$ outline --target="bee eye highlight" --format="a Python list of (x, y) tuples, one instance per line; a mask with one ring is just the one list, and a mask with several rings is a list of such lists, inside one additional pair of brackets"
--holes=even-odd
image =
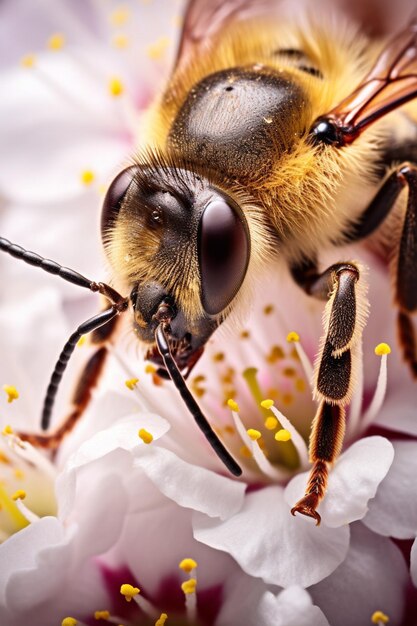
[(225, 309), (236, 295), (244, 279), (249, 261), (250, 247), (248, 229), (244, 218), (236, 206), (235, 210), (225, 199), (216, 199), (207, 206), (200, 220), (198, 238), (198, 253), (201, 278), (201, 299), (204, 310), (210, 315), (216, 315)]
[(101, 230), (103, 239), (105, 238), (108, 231), (113, 225), (116, 219), (123, 200), (131, 184), (138, 166), (131, 166), (118, 174), (111, 184), (106, 194), (103, 204), (101, 219)]

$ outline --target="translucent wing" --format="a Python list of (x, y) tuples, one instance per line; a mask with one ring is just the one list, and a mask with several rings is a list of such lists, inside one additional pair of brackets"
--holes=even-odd
[(334, 139), (331, 143), (341, 146), (351, 143), (373, 122), (409, 101), (417, 97), (417, 13), (407, 28), (392, 39), (377, 60), (373, 68), (356, 90), (325, 116), (318, 119), (313, 126), (312, 133), (319, 139), (322, 130), (331, 125), (334, 132)]

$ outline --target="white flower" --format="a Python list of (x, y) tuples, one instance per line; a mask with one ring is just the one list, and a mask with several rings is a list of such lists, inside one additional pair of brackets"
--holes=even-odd
[[(140, 586), (153, 622), (174, 593), (173, 613), (193, 624), (193, 602), (197, 601), (199, 618), (207, 614), (211, 592), (218, 607), (211, 624), (351, 626), (369, 622), (375, 610), (385, 611), (393, 625), (400, 626), (410, 577), (401, 554), (390, 538), (414, 539), (417, 533), (417, 496), (412, 478), (417, 447), (414, 441), (393, 441), (392, 431), (415, 435), (415, 388), (401, 362), (394, 334), (394, 318), (386, 270), (368, 250), (358, 248), (334, 251), (322, 263), (357, 257), (369, 270), (371, 312), (363, 338), (364, 377), (351, 410), (345, 449), (330, 475), (328, 492), (320, 508), (323, 524), (318, 528), (302, 516), (292, 517), (289, 511), (305, 489), (306, 443), (314, 408), (307, 372), (321, 336), (321, 304), (309, 300), (283, 276), (276, 294), (277, 277), (262, 279), (245, 335), (236, 329), (218, 333), (190, 378), (194, 392), (244, 469), (243, 482), (232, 481), (204, 441), (170, 383), (157, 388), (138, 360), (117, 347), (105, 380), (83, 422), (64, 444), (50, 465), (5, 433), (5, 491), (0, 519), (4, 537), (31, 522), (0, 546), (0, 621), (8, 626), (57, 624), (68, 614), (87, 622), (95, 612), (129, 606), (117, 591), (122, 582)], [(99, 280), (103, 278), (97, 215), (102, 187), (126, 162), (135, 145), (139, 112), (146, 107), (158, 84), (162, 84), (174, 45), (178, 7), (160, 2), (101, 8), (86, 2), (81, 20), (68, 2), (54, 0), (40, 8), (18, 1), (2, 3), (0, 17), (12, 34), (30, 26), (30, 37), (20, 37), (18, 45), (11, 39), (2, 80), (4, 95), (0, 104), (1, 146), (0, 194), (4, 204), (0, 234)], [(2, 396), (2, 426), (12, 423), (14, 429), (36, 430), (44, 390), (59, 349), (75, 326), (98, 309), (94, 296), (2, 255), (0, 264), (5, 294), (0, 320), (1, 349), (0, 382), (16, 386), (22, 397), (9, 405)], [(258, 401), (270, 396), (289, 422), (291, 442), (277, 444), (267, 426)], [(377, 386), (379, 359), (372, 351), (381, 340), (391, 344), (387, 397), (381, 407), (384, 385), (380, 385), (374, 407), (367, 409)], [(189, 555), (198, 561), (197, 595), (185, 606), (178, 562)], [(137, 398), (108, 394), (104, 390), (120, 389), (129, 374), (138, 375)], [(301, 356), (285, 340), (289, 331), (298, 331), (307, 357)], [(246, 435), (246, 428), (260, 429), (266, 454)], [(146, 447), (137, 437), (138, 427), (150, 431), (156, 442)], [(140, 621), (144, 608), (139, 606), (123, 619), (126, 626)], [(55, 412), (55, 425), (67, 406), (65, 388)], [(224, 402), (231, 396), (240, 404), (234, 420)], [(417, 582), (416, 548), (411, 551), (411, 577)], [(55, 32), (55, 49), (38, 52)], [(28, 493), (25, 501), (9, 497), (21, 487)], [(382, 437), (368, 432), (372, 423), (384, 428)], [(83, 347), (74, 357), (83, 361)], [(132, 580), (119, 580), (121, 572)]]

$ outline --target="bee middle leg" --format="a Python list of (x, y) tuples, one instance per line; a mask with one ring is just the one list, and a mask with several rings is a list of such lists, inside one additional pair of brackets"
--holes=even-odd
[(352, 375), (355, 365), (355, 347), (365, 321), (367, 306), (366, 296), (359, 282), (360, 270), (355, 263), (338, 263), (331, 266), (321, 274), (317, 273), (316, 263), (310, 262), (291, 269), (296, 282), (309, 294), (327, 301), (325, 315), (325, 333), (315, 370), (315, 396), (319, 401), (318, 409), (313, 421), (310, 439), (310, 460), (313, 464), (304, 497), (292, 509), (292, 514), (300, 513), (315, 519), (318, 526), (321, 520), (317, 508), (325, 493), (327, 487), (329, 466), (335, 461), (341, 451), (345, 429), (345, 406), (350, 400), (352, 384)]

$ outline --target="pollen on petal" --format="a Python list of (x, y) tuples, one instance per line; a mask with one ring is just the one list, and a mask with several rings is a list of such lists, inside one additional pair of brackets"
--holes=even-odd
[(81, 181), (85, 186), (89, 186), (93, 183), (95, 179), (95, 175), (93, 171), (91, 170), (84, 170), (83, 172), (82, 170), (80, 177)]
[(114, 35), (111, 41), (112, 45), (116, 48), (121, 49), (127, 48), (129, 44), (129, 39), (126, 35), (122, 33), (117, 33), (119, 34)]
[(289, 441), (291, 438), (291, 434), (288, 430), (284, 429), (280, 429), (274, 436), (276, 441), (285, 442)]
[(109, 92), (111, 96), (116, 97), (117, 97), (123, 94), (124, 90), (124, 86), (120, 78), (116, 77), (112, 77), (109, 81), (108, 86)]
[(261, 407), (265, 409), (269, 409), (274, 405), (274, 401), (271, 399), (265, 399), (260, 403)]
[(61, 625), (62, 626), (77, 626), (78, 623), (76, 619), (72, 617), (66, 617), (62, 620)]
[(133, 390), (139, 381), (139, 379), (137, 378), (132, 378), (125, 381), (125, 384), (128, 389)]
[(64, 46), (66, 42), (65, 36), (61, 33), (55, 33), (48, 38), (47, 45), (48, 49), (52, 51), (57, 51), (61, 50)]
[(227, 400), (227, 404), (230, 409), (235, 412), (239, 412), (239, 406), (237, 402), (236, 402), (231, 398)]
[(389, 617), (381, 611), (375, 611), (371, 617), (371, 622), (374, 624), (378, 624), (382, 623), (383, 624), (387, 624), (389, 621)]
[(5, 385), (4, 384), (3, 389), (6, 393), (8, 397), (7, 399), (8, 403), (10, 403), (19, 398), (19, 394), (16, 388), (16, 387), (9, 385)]
[(287, 342), (292, 343), (300, 341), (300, 339), (299, 334), (293, 331), (287, 334)]
[(150, 374), (155, 374), (157, 370), (155, 366), (151, 364), (147, 364), (145, 367), (145, 373)]
[(375, 353), (377, 356), (381, 356), (386, 355), (391, 353), (391, 347), (386, 343), (379, 343), (375, 348)]
[(186, 572), (187, 573), (189, 573), (196, 568), (197, 568), (197, 563), (194, 559), (190, 558), (184, 558), (179, 564), (179, 568)]
[(21, 66), (27, 69), (29, 69), (35, 66), (36, 60), (36, 56), (33, 54), (27, 54), (21, 58), (20, 63)]
[(278, 424), (278, 420), (274, 417), (271, 416), (266, 418), (264, 423), (267, 430), (275, 430)]
[(183, 582), (181, 585), (182, 591), (186, 594), (190, 594), (195, 593), (197, 583), (196, 579), (192, 578)]
[(126, 601), (130, 602), (134, 597), (140, 593), (140, 589), (129, 584), (122, 584), (120, 588), (120, 593), (125, 597)]
[(11, 496), (12, 500), (16, 501), (17, 500), (22, 500), (26, 497), (26, 493), (23, 489), (19, 489), (21, 490), (18, 490)]
[(248, 435), (251, 440), (256, 441), (261, 438), (261, 432), (255, 429), (248, 429), (247, 432)]
[(107, 610), (102, 610), (100, 611), (95, 611), (94, 616), (95, 619), (98, 620), (108, 620), (110, 616), (110, 612)]
[(145, 429), (143, 428), (141, 428), (138, 433), (139, 438), (146, 444), (150, 444), (153, 440), (153, 435)]
[(155, 623), (155, 626), (164, 626), (165, 623), (168, 617), (168, 616), (166, 613), (162, 613)]
[(6, 436), (7, 435), (13, 435), (14, 432), (11, 426), (10, 425), (6, 425), (3, 429), (2, 432), (2, 434)]
[(120, 6), (110, 14), (109, 20), (112, 26), (121, 26), (125, 24), (128, 20), (130, 16), (130, 12), (128, 8), (124, 6)]

